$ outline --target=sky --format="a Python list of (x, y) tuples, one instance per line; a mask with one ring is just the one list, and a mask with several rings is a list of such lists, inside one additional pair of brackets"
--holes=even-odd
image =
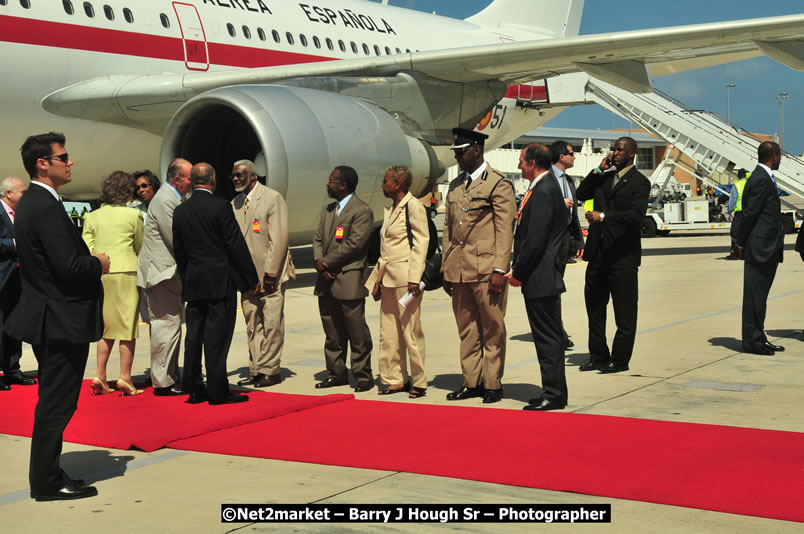
[[(778, 136), (780, 129), (780, 107), (777, 95), (783, 91), (791, 96), (784, 101), (784, 151), (799, 155), (804, 153), (804, 72), (795, 71), (767, 57), (761, 57), (673, 75), (659, 77), (654, 80), (655, 87), (694, 109), (703, 109), (727, 116), (726, 83), (736, 84), (730, 91), (730, 116), (733, 123), (750, 131)], [(668, 0), (620, 0), (613, 2), (602, 0), (586, 0), (580, 30), (581, 35), (669, 26), (673, 26), (804, 13), (804, 3), (800, 0)], [(490, 0), (390, 0), (389, 4), (456, 18), (467, 18), (490, 4)], [(545, 125), (552, 127), (599, 129), (612, 129), (612, 114), (598, 105), (568, 109)], [(628, 122), (615, 115), (613, 128), (628, 128)]]

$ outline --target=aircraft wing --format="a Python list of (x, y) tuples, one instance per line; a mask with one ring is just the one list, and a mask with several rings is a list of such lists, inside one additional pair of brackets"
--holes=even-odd
[(111, 123), (133, 125), (159, 133), (177, 108), (192, 97), (212, 89), (233, 85), (274, 83), (294, 78), (345, 76), (372, 77), (391, 76), (404, 71), (418, 72), (438, 79), (455, 82), (475, 82), (498, 80), (511, 84), (573, 72), (582, 71), (632, 92), (646, 92), (651, 90), (650, 76), (665, 74), (762, 55), (767, 55), (794, 69), (804, 70), (804, 14), (695, 25), (455, 48), (395, 55), (320, 62), (287, 66), (156, 76), (113, 76), (82, 82), (52, 93), (43, 100), (43, 108), (56, 114)]

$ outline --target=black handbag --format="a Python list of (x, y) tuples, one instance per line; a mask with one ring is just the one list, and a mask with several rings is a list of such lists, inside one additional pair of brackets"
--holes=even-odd
[[(430, 236), (430, 242), (428, 248), (428, 252), (422, 277), (422, 281), (425, 285), (424, 289), (427, 291), (434, 290), (441, 288), (443, 283), (443, 276), (441, 272), (442, 256), (438, 240), (437, 230), (432, 219), (428, 217), (428, 228)], [(413, 237), (409, 218), (408, 205), (406, 204), (405, 208), (406, 226), (407, 234), (410, 248), (412, 249), (413, 245)]]

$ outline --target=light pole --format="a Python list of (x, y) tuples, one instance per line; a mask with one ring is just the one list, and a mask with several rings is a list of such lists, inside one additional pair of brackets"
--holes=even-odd
[(730, 125), (731, 124), (730, 117), (730, 89), (736, 86), (735, 84), (731, 83), (726, 83), (725, 86), (727, 90), (727, 121)]
[(784, 92), (780, 92), (777, 96), (777, 100), (779, 100), (780, 107), (779, 110), (779, 131), (780, 133), (779, 142), (780, 147), (783, 151), (784, 147), (783, 141), (784, 137), (784, 100), (791, 97), (788, 93)]

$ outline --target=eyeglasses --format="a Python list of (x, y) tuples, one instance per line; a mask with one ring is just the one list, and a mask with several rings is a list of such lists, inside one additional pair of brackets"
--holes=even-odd
[(69, 160), (69, 156), (67, 152), (62, 154), (47, 156), (46, 156), (41, 159), (45, 159), (50, 160), (53, 158), (55, 158), (59, 160), (63, 163), (67, 164)]
[(573, 152), (569, 152), (563, 155), (566, 155), (568, 157), (575, 157), (575, 153)]
[(149, 183), (146, 183), (142, 184), (138, 184), (136, 187), (136, 189), (147, 189), (151, 187), (151, 184)]
[(235, 172), (230, 175), (230, 178), (234, 179), (235, 178), (244, 178), (249, 176), (254, 173), (249, 172), (239, 173), (240, 172)]

